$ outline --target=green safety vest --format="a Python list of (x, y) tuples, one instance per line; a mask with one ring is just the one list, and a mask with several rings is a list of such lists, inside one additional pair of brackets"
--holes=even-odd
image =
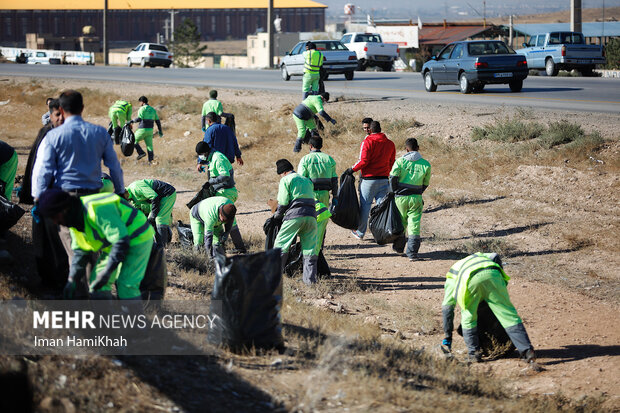
[(131, 103), (122, 100), (118, 100), (113, 104), (112, 108), (111, 108), (113, 112), (121, 112), (126, 114), (127, 119), (131, 118), (132, 112), (132, 107)]
[(84, 207), (84, 219), (85, 225), (83, 233), (74, 228), (70, 228), (72, 237), (72, 246), (85, 251), (91, 251), (95, 252), (110, 247), (112, 243), (107, 238), (103, 228), (96, 223), (97, 215), (102, 213), (106, 214), (110, 213), (110, 208), (106, 208), (102, 211), (102, 207), (114, 206), (116, 212), (126, 227), (127, 234), (130, 240), (130, 246), (139, 244), (147, 241), (153, 238), (154, 234), (154, 230), (147, 220), (145, 215), (137, 209), (132, 207), (129, 203), (116, 194), (106, 193), (101, 193), (81, 197), (80, 199)]
[(320, 69), (323, 64), (324, 57), (322, 53), (316, 50), (308, 50), (303, 53), (304, 59), (304, 72), (312, 74), (319, 74)]
[(324, 221), (330, 218), (332, 215), (331, 213), (325, 204), (320, 202), (316, 202), (315, 206), (317, 219), (317, 223)]
[(510, 278), (506, 274), (500, 265), (488, 258), (488, 255), (480, 252), (478, 252), (467, 257), (459, 261), (452, 266), (446, 276), (457, 281), (454, 296), (454, 298), (461, 307), (462, 308), (466, 308), (466, 303), (469, 298), (469, 293), (467, 287), (469, 281), (472, 275), (482, 270), (489, 269), (494, 269), (500, 272), (506, 283)]

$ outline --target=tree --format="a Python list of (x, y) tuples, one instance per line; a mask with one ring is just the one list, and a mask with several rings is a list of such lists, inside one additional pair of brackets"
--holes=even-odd
[(605, 48), (607, 61), (606, 69), (620, 69), (620, 39), (614, 38), (609, 41)]
[(174, 40), (172, 43), (172, 49), (174, 56), (174, 62), (176, 66), (184, 68), (188, 67), (192, 67), (199, 63), (203, 52), (207, 49), (206, 45), (200, 47), (200, 41), (201, 35), (198, 31), (198, 29), (193, 20), (186, 18), (178, 28), (174, 32)]

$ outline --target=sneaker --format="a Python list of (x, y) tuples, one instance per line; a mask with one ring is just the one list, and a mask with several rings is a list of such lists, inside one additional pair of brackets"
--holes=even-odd
[(481, 355), (478, 353), (474, 353), (476, 354), (468, 354), (466, 357), (466, 362), (471, 363), (480, 363), (482, 360)]
[(358, 240), (362, 240), (363, 239), (363, 235), (362, 234), (361, 236), (357, 230), (353, 230), (352, 232), (351, 230), (351, 234), (354, 235), (352, 236)]
[(158, 165), (158, 162), (155, 160), (151, 160), (153, 161), (149, 161), (149, 165), (154, 165), (154, 166)]
[(137, 157), (137, 160), (139, 160), (145, 157), (146, 155), (146, 153), (141, 153), (143, 154), (139, 154)]
[(417, 254), (413, 255), (408, 257), (410, 262), (420, 261), (419, 260), (419, 258)]
[(526, 350), (522, 356), (522, 360), (523, 359), (528, 363), (534, 363), (536, 360), (536, 356), (534, 350), (530, 348), (531, 349)]

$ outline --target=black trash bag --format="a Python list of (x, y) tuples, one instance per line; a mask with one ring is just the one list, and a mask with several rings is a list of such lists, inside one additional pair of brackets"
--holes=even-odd
[(350, 174), (343, 173), (340, 178), (340, 185), (338, 195), (338, 204), (329, 210), (332, 214), (331, 219), (335, 224), (344, 228), (354, 230), (358, 228), (360, 219), (359, 212), (359, 205), (357, 193), (355, 186), (355, 178)]
[(179, 220), (176, 227), (178, 235), (179, 241), (182, 247), (193, 247), (193, 234), (191, 228), (191, 226), (183, 223)]
[(231, 128), (234, 134), (236, 135), (236, 129), (235, 118), (233, 114), (225, 114), (229, 116), (226, 116), (225, 125)]
[(167, 284), (167, 268), (164, 248), (159, 243), (153, 243), (153, 245), (145, 274), (140, 286), (141, 295), (143, 300), (162, 300), (164, 297)]
[(269, 217), (265, 222), (263, 226), (263, 230), (266, 236), (265, 245), (265, 251), (272, 249), (275, 243), (275, 241), (281, 225), (281, 220), (276, 220), (272, 217)]
[[(478, 318), (477, 324), (480, 348), (482, 355), (486, 357), (500, 358), (506, 356), (514, 351), (515, 347), (505, 330), (502, 326), (497, 318), (490, 308), (487, 302), (483, 300), (479, 305), (477, 311)], [(457, 333), (462, 336), (463, 335), (462, 324), (457, 327)]]
[[(295, 242), (289, 249), (289, 255), (285, 265), (284, 272), (287, 276), (292, 278), (297, 274), (303, 273), (303, 258), (301, 244), (300, 242)], [(317, 264), (317, 277), (321, 278), (330, 277), (331, 275), (331, 271), (323, 253), (323, 249), (319, 253)]]
[(112, 137), (114, 137), (114, 130), (115, 128), (112, 122), (109, 122), (108, 130), (108, 134)]
[(133, 154), (135, 143), (135, 138), (134, 134), (129, 125), (125, 125), (121, 132), (121, 143), (120, 141), (121, 151), (124, 156), (130, 156)]
[(382, 245), (391, 243), (403, 235), (405, 231), (400, 214), (397, 208), (393, 195), (388, 195), (382, 199), (380, 203), (375, 206), (371, 209), (369, 221), (369, 228), (377, 244)]
[(210, 343), (229, 347), (232, 351), (241, 351), (253, 348), (271, 348), (284, 349), (281, 318), (279, 310), (282, 303), (282, 286), (280, 249), (273, 249), (265, 252), (239, 256), (227, 257), (218, 253), (215, 258), (215, 268), (216, 272), (211, 301), (209, 320), (215, 319), (213, 327), (209, 329), (207, 338)]
[(9, 201), (3, 196), (0, 196), (0, 234), (6, 231), (16, 224), (26, 211), (20, 207), (20, 206)]
[(209, 197), (213, 196), (213, 192), (210, 185), (208, 181), (206, 182), (205, 182), (201, 188), (195, 195), (186, 205), (190, 210), (197, 204), (201, 201)]

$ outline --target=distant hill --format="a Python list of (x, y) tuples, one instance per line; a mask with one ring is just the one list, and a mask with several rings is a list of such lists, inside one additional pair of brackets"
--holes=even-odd
[[(570, 23), (570, 10), (564, 10), (552, 13), (528, 15), (523, 15), (515, 16), (514, 22), (519, 24), (536, 23)], [(582, 22), (589, 22), (602, 21), (603, 17), (603, 9), (601, 8), (582, 9)], [(620, 7), (614, 7), (610, 8), (605, 8), (605, 21), (616, 21), (620, 20)], [(498, 24), (506, 24), (508, 21), (508, 17), (500, 18), (488, 19), (491, 23)]]

